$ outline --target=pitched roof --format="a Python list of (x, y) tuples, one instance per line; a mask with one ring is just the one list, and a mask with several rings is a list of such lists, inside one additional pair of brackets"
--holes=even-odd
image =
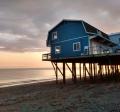
[(109, 36), (120, 35), (120, 32), (115, 32), (117, 33), (113, 33), (109, 34)]
[(64, 19), (61, 21), (50, 30), (49, 31), (49, 32), (53, 30), (57, 27), (64, 22), (83, 22), (83, 20), (76, 20), (68, 19)]
[[(107, 42), (111, 42), (113, 45), (114, 43), (113, 44), (109, 39), (109, 36), (105, 33), (101, 31), (93, 26), (82, 20), (74, 20), (68, 19), (64, 19), (60, 22), (54, 27), (48, 32), (50, 32), (60, 25), (64, 22), (83, 22), (83, 26), (86, 31), (86, 33), (91, 34), (93, 35), (98, 34), (99, 31), (101, 35), (105, 37), (103, 39), (107, 40), (105, 41)], [(92, 30), (92, 31), (91, 32), (91, 30)], [(93, 33), (92, 34), (92, 32), (93, 32)], [(48, 36), (48, 38), (49, 38), (49, 37)], [(48, 39), (47, 38), (47, 40), (48, 40)], [(48, 46), (48, 43), (47, 44)]]

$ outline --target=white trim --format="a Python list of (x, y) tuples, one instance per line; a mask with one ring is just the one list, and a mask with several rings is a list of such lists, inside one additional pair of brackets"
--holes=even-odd
[(61, 43), (70, 41), (82, 38), (87, 37), (90, 35), (85, 35), (87, 36), (84, 36), (76, 38), (65, 40), (59, 42), (51, 43), (54, 44)]
[(87, 33), (92, 34), (96, 34), (98, 33), (88, 32)]
[(87, 32), (87, 31), (85, 27), (84, 22), (82, 20), (82, 24), (85, 31), (86, 34)]
[[(61, 46), (55, 46), (55, 54), (60, 54), (61, 52)], [(56, 51), (57, 47), (58, 47), (60, 51), (58, 52)]]
[(98, 35), (92, 35), (94, 36), (89, 36), (89, 39), (92, 39), (96, 37)]
[(89, 44), (88, 47), (89, 45), (88, 51), (89, 49), (89, 55), (91, 52), (91, 40), (89, 36), (88, 39)]
[[(86, 33), (93, 34), (97, 34), (92, 32), (87, 32), (86, 28), (84, 24), (84, 21), (82, 21), (82, 24)], [(98, 29), (94, 27), (97, 31)], [(87, 22), (87, 24), (88, 24), (88, 23)], [(93, 27), (93, 26), (92, 25), (92, 27)]]
[[(73, 50), (74, 52), (82, 50), (81, 49), (81, 42), (75, 42), (73, 44)], [(78, 44), (79, 43), (79, 49), (77, 49), (75, 50), (74, 46)]]

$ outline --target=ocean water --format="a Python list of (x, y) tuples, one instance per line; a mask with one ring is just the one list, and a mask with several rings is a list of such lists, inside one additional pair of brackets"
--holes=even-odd
[(31, 83), (42, 82), (53, 80), (55, 80), (55, 76), (54, 71), (51, 67), (51, 69), (45, 68), (46, 69), (36, 68), (37, 69), (33, 68), (35, 69), (31, 68), (23, 68), (25, 69), (21, 68), (17, 68), (15, 69), (0, 69), (0, 87), (4, 87), (18, 85)]
[[(17, 85), (27, 84), (31, 83), (42, 82), (55, 80), (56, 76), (55, 78), (55, 73), (53, 68), (14, 68), (10, 69), (0, 69), (0, 88), (3, 87), (5, 87)], [(71, 78), (72, 76), (71, 77), (71, 73), (70, 71), (66, 69), (66, 78)], [(62, 79), (62, 74), (61, 76), (60, 72), (58, 72), (58, 78), (61, 79)], [(77, 68), (77, 75), (79, 78), (79, 71)]]

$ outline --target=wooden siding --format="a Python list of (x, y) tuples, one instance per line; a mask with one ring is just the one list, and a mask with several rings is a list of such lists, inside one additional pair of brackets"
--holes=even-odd
[[(49, 31), (48, 36), (47, 42), (47, 46), (51, 47), (51, 58), (56, 59), (66, 58), (75, 57), (73, 58), (78, 57), (82, 55), (86, 55), (86, 53), (85, 48), (90, 47), (90, 39), (89, 39), (91, 35), (97, 35), (100, 31), (100, 34), (105, 37), (100, 39), (105, 39), (103, 38), (107, 39), (109, 40), (107, 41), (102, 41), (105, 42), (109, 42), (110, 45), (110, 42), (108, 36), (108, 35), (103, 32), (102, 32), (96, 28), (83, 21), (70, 21), (64, 20), (61, 22), (52, 29)], [(80, 45), (81, 49), (78, 51), (74, 51), (73, 48), (73, 43), (75, 43), (76, 42), (80, 42), (81, 46)], [(55, 48), (56, 46), (60, 46), (61, 50), (60, 53), (56, 54), (55, 52)], [(53, 37), (52, 37), (54, 32), (57, 32), (57, 39), (53, 39)], [(99, 39), (98, 42), (99, 44)]]
[[(83, 49), (85, 45), (88, 45), (88, 37), (86, 33), (85, 32), (84, 28), (82, 24), (82, 22), (76, 23), (72, 22), (68, 23), (70, 22), (66, 23), (61, 23), (63, 24), (58, 27), (55, 28), (57, 29), (52, 30), (49, 35), (50, 35), (51, 39), (52, 37), (52, 32), (53, 32), (57, 31), (58, 37), (56, 40), (50, 40), (51, 42), (51, 57), (54, 58), (60, 58), (75, 57), (82, 55), (80, 54), (84, 52)], [(76, 42), (80, 42), (81, 44), (81, 50), (79, 51), (73, 51), (73, 43), (75, 43)], [(55, 54), (55, 46), (61, 46), (61, 53), (59, 54)]]

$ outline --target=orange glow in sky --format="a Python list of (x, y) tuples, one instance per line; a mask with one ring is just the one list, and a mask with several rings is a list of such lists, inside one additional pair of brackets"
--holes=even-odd
[(18, 53), (14, 52), (16, 53), (11, 52), (13, 53), (9, 52), (0, 52), (0, 68), (47, 68), (51, 67), (51, 63), (49, 62), (43, 62), (42, 59), (42, 53), (40, 52), (34, 52)]

